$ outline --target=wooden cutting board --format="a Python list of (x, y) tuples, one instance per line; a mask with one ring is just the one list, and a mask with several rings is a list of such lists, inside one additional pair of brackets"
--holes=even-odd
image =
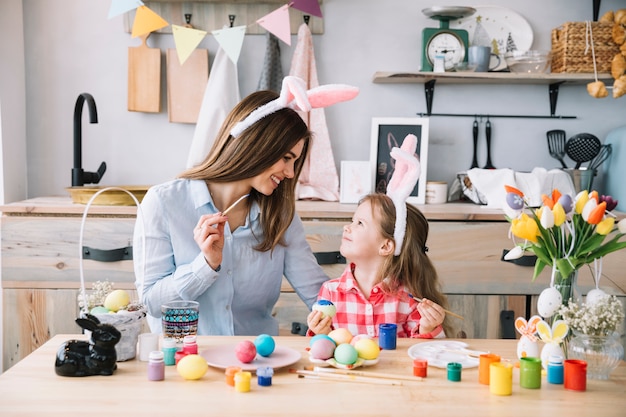
[(169, 121), (177, 123), (197, 123), (198, 117), (208, 80), (209, 72), (209, 61), (208, 50), (204, 49), (195, 49), (182, 66), (177, 55), (176, 49), (168, 49), (166, 55), (167, 81), (167, 97)]
[(160, 109), (161, 56), (161, 52), (159, 48), (150, 48), (147, 44), (147, 39), (150, 34), (140, 36), (142, 43), (139, 47), (130, 47), (128, 51), (128, 111), (151, 112), (158, 113)]

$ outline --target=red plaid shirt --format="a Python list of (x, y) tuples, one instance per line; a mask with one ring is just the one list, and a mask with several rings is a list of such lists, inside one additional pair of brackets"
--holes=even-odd
[(319, 292), (318, 299), (325, 299), (333, 302), (336, 307), (336, 314), (333, 320), (333, 328), (347, 328), (353, 335), (366, 334), (372, 337), (378, 337), (378, 325), (384, 323), (397, 323), (397, 337), (425, 338), (441, 338), (446, 336), (441, 325), (429, 333), (419, 335), (419, 324), (421, 316), (417, 309), (417, 303), (404, 288), (395, 294), (385, 293), (379, 283), (372, 288), (369, 300), (365, 298), (353, 275), (354, 264), (350, 264), (345, 270), (341, 277), (325, 282)]

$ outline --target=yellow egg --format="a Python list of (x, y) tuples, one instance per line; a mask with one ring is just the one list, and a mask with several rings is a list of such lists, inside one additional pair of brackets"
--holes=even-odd
[(349, 330), (344, 328), (337, 328), (339, 329), (332, 330), (328, 335), (330, 338), (334, 340), (337, 345), (343, 344), (344, 343), (348, 343), (352, 340), (353, 336)]
[(116, 312), (121, 309), (127, 307), (130, 302), (130, 297), (128, 293), (124, 290), (115, 290), (106, 296), (104, 303), (104, 307), (113, 312)]
[(206, 361), (202, 356), (195, 354), (189, 354), (180, 359), (177, 365), (176, 365), (178, 373), (186, 380), (198, 380), (204, 376), (208, 369), (208, 365)]
[(380, 349), (377, 342), (372, 339), (366, 338), (360, 338), (355, 344), (355, 348), (358, 354), (358, 356), (366, 360), (373, 360), (379, 357)]

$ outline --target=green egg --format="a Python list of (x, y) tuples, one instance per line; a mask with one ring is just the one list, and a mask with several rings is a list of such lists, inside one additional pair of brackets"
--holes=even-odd
[(337, 346), (334, 352), (334, 358), (338, 363), (346, 365), (351, 365), (355, 363), (358, 359), (358, 355), (357, 351), (354, 346), (348, 343), (344, 343)]
[(102, 306), (96, 306), (91, 309), (90, 314), (94, 315), (97, 314), (106, 314), (110, 312), (110, 310)]

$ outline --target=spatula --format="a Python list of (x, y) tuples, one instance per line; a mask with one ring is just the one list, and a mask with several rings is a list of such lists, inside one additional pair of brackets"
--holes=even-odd
[(488, 119), (486, 122), (485, 129), (486, 136), (487, 158), (486, 164), (483, 169), (495, 169), (495, 167), (492, 163), (491, 158), (491, 123)]
[(551, 130), (547, 132), (547, 139), (549, 151), (551, 156), (559, 161), (564, 169), (568, 168), (563, 159), (566, 154), (565, 152), (566, 138), (566, 132), (563, 130)]
[(576, 164), (575, 169), (579, 169), (582, 163), (590, 161), (597, 156), (601, 148), (601, 142), (597, 137), (589, 133), (580, 133), (572, 137), (567, 141), (565, 149), (566, 153)]

